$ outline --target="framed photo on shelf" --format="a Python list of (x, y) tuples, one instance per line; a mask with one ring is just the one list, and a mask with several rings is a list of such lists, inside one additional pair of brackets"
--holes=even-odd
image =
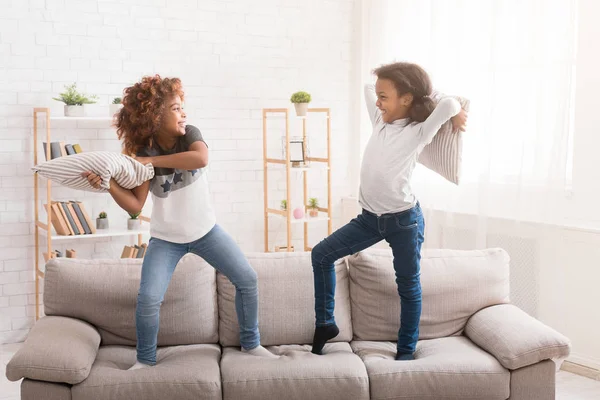
[[(290, 156), (290, 162), (297, 164), (305, 162), (305, 149), (304, 142), (302, 137), (291, 137), (289, 146)], [(283, 158), (286, 159), (286, 139), (284, 136), (282, 139), (282, 150)]]

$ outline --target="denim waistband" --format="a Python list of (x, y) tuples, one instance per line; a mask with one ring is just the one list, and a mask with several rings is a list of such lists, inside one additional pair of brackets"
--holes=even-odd
[(399, 216), (406, 213), (416, 209), (420, 209), (420, 204), (417, 200), (416, 205), (406, 210), (395, 213), (386, 213), (378, 215), (363, 208), (363, 212), (369, 215), (376, 217), (390, 217)]

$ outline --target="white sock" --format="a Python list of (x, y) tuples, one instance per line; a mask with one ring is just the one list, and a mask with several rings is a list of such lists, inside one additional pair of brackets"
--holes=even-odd
[(245, 350), (247, 349), (242, 348), (242, 352), (256, 356), (269, 358), (276, 359), (280, 357), (270, 352), (262, 346), (260, 345), (250, 350)]
[(131, 367), (127, 370), (134, 370), (141, 369), (149, 367), (151, 367), (151, 365), (145, 364), (138, 361), (136, 361), (136, 363)]

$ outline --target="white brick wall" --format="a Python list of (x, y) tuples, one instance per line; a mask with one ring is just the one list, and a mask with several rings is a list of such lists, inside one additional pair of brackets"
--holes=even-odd
[[(246, 251), (263, 251), (262, 107), (289, 107), (289, 97), (295, 90), (307, 90), (314, 96), (312, 106), (332, 108), (333, 203), (336, 220), (339, 214), (339, 198), (348, 194), (349, 148), (354, 128), (352, 116), (353, 67), (349, 58), (353, 48), (354, 0), (257, 0), (250, 2), (243, 0), (121, 0), (117, 1), (69, 0), (1, 0), (0, 22), (0, 343), (21, 341), (26, 335), (34, 317), (33, 248), (33, 181), (30, 171), (32, 163), (32, 107), (50, 107), (54, 115), (62, 115), (62, 103), (51, 100), (68, 83), (77, 82), (81, 90), (99, 95), (99, 103), (89, 109), (90, 113), (107, 115), (109, 101), (126, 87), (147, 73), (181, 77), (185, 86), (188, 121), (201, 129), (211, 149), (210, 181), (219, 221)], [(114, 131), (100, 123), (57, 122), (53, 123), (53, 139), (81, 144), (84, 150), (119, 149)], [(90, 213), (107, 210), (113, 225), (124, 224), (126, 216), (106, 195), (80, 193), (54, 186), (54, 199), (81, 199)], [(123, 246), (129, 239), (100, 239), (87, 241), (53, 242), (53, 249), (75, 248), (79, 257), (118, 257)], [(325, 202), (324, 172), (311, 172), (313, 190), (309, 193)], [(275, 220), (270, 223), (273, 243), (284, 244), (284, 222)], [(282, 183), (272, 182), (271, 206), (277, 207), (284, 195)], [(325, 234), (326, 224), (320, 223), (311, 228), (310, 237), (313, 244)], [(310, 128), (311, 136), (324, 133), (325, 122), (317, 120)], [(316, 138), (311, 149), (313, 155), (323, 154), (323, 141)], [(297, 135), (301, 122), (294, 119), (291, 125)], [(281, 143), (277, 133), (270, 142), (274, 148)], [(298, 240), (302, 237), (299, 225), (295, 230)], [(284, 176), (279, 172), (270, 175), (275, 178)]]

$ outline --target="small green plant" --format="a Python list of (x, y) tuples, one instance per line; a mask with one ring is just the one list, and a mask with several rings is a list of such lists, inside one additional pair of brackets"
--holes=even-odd
[(128, 213), (132, 220), (133, 219), (137, 219), (141, 213), (142, 212), (138, 212), (136, 213)]
[(107, 213), (103, 211), (104, 212), (100, 212), (98, 218), (103, 219), (107, 218)]
[(311, 101), (311, 96), (308, 92), (300, 91), (293, 94), (290, 99), (292, 103), (310, 103)]
[(54, 97), (53, 99), (64, 103), (69, 106), (81, 105), (86, 104), (94, 104), (97, 99), (96, 95), (89, 96), (84, 94), (77, 91), (76, 82), (71, 85), (65, 85), (65, 92), (59, 94), (58, 98)]
[(121, 104), (122, 102), (122, 98), (120, 97), (115, 97), (113, 100), (112, 104)]
[(287, 200), (281, 200), (280, 208), (283, 210), (287, 210)]
[(318, 199), (316, 198), (310, 198), (309, 201), (309, 208), (314, 209), (318, 208), (319, 206)]

